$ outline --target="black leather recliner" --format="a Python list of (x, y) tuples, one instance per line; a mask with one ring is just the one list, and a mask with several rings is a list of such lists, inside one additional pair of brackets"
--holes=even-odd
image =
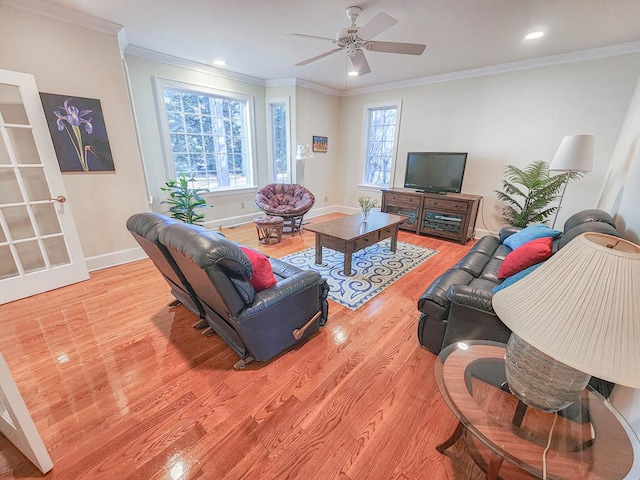
[(169, 305), (174, 306), (180, 303), (204, 320), (205, 314), (204, 309), (199, 301), (195, 292), (182, 273), (166, 248), (159, 240), (159, 235), (161, 231), (169, 226), (180, 222), (164, 215), (148, 212), (133, 215), (127, 220), (126, 227), (153, 262), (170, 286), (172, 295), (177, 299)]
[(269, 258), (277, 283), (274, 287), (257, 292), (247, 280), (253, 274), (253, 267), (248, 258), (235, 243), (216, 233), (195, 225), (176, 223), (161, 230), (159, 240), (168, 250), (196, 294), (205, 311), (205, 319), (209, 325), (241, 358), (233, 367), (242, 369), (251, 360), (266, 361), (309, 336), (326, 323), (328, 315), (328, 284), (316, 271), (303, 270), (276, 259)]

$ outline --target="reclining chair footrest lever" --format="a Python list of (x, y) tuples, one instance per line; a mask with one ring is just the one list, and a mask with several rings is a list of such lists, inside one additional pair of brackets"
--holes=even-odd
[(304, 334), (307, 329), (308, 328), (319, 318), (322, 312), (318, 311), (306, 324), (299, 329), (294, 329), (292, 333), (293, 336), (295, 340), (300, 340), (300, 339)]

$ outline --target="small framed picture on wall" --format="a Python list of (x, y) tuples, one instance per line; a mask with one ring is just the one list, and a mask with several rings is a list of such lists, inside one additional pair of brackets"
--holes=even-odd
[(327, 151), (328, 138), (323, 136), (313, 136), (313, 151), (315, 152), (326, 153)]

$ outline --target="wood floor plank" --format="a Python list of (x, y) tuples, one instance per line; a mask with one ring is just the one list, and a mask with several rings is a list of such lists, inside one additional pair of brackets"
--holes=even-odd
[[(463, 245), (400, 231), (399, 240), (433, 249), (439, 252), (354, 312), (331, 301), (328, 324), (304, 343), (266, 363), (254, 362), (241, 372), (231, 368), (238, 358), (219, 336), (207, 337), (191, 326), (198, 318), (183, 306), (169, 307), (172, 298), (167, 283), (148, 259), (90, 273), (90, 280), (0, 306), (2, 324), (1, 349), (52, 458), (55, 468), (44, 478), (59, 479), (288, 479), (481, 479), (481, 472), (458, 445), (442, 456), (434, 448), (455, 428), (455, 420), (440, 397), (433, 375), (435, 356), (418, 345), (416, 303), (426, 286), (467, 252), (474, 242)], [(226, 237), (278, 258), (316, 245), (312, 232), (284, 236), (278, 245), (259, 245), (253, 224), (222, 229)], [(0, 436), (0, 479), (42, 478), (38, 471)], [(316, 222), (340, 216), (333, 214), (310, 220)]]

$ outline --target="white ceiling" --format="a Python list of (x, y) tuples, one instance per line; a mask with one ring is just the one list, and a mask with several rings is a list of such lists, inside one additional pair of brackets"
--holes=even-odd
[[(338, 90), (360, 88), (571, 52), (640, 41), (640, 0), (367, 0), (354, 3), (348, 0), (49, 0), (54, 3), (123, 25), (128, 44), (209, 65), (215, 57), (225, 58), (229, 70), (267, 80), (299, 78)], [(291, 36), (290, 32), (333, 38), (338, 30), (350, 25), (344, 10), (352, 4), (363, 9), (357, 24), (362, 27), (379, 12), (384, 12), (398, 20), (397, 24), (374, 38), (381, 41), (424, 43), (428, 46), (421, 56), (366, 52), (372, 72), (359, 78), (346, 77), (347, 57), (345, 52), (340, 52), (303, 67), (295, 67), (296, 63), (336, 47), (329, 41)], [(547, 33), (541, 40), (523, 41), (525, 33), (541, 29)]]

